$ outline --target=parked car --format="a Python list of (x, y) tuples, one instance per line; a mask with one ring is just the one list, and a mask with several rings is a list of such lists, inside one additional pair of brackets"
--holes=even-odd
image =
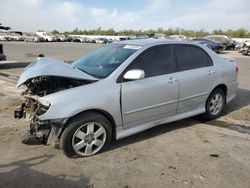
[(191, 41), (204, 45), (211, 49), (217, 53), (218, 53), (223, 50), (223, 46), (224, 47), (221, 43), (217, 42), (204, 38), (194, 38), (192, 39), (191, 40)]
[(83, 37), (78, 36), (74, 36), (72, 39), (72, 42), (82, 42), (80, 43), (86, 42), (87, 39)]
[(4, 45), (0, 44), (0, 61), (5, 61), (6, 59), (6, 55), (5, 55), (3, 50), (3, 46)]
[(65, 42), (67, 39), (65, 35), (56, 35), (56, 40), (59, 42)]
[(128, 37), (120, 37), (119, 40), (122, 41), (126, 40), (130, 40), (130, 38)]
[(81, 42), (83, 43), (87, 43), (88, 42), (88, 38), (84, 37), (81, 37)]
[(120, 37), (119, 39), (120, 41), (127, 40), (132, 40), (145, 39), (152, 38), (145, 34), (136, 34), (138, 35), (133, 35), (126, 37)]
[(97, 43), (102, 44), (107, 44), (109, 40), (105, 38), (98, 38), (94, 41)]
[(135, 35), (129, 36), (129, 39), (132, 40), (142, 39), (146, 39), (150, 37), (149, 36), (145, 34), (139, 34)]
[(250, 41), (245, 41), (242, 45), (239, 51), (241, 53), (244, 55), (248, 55), (250, 51)]
[(67, 156), (71, 157), (75, 155), (88, 156), (95, 154), (103, 150), (109, 143), (111, 139), (120, 139), (145, 130), (155, 126), (201, 114), (206, 119), (211, 120), (221, 115), (226, 104), (235, 97), (238, 84), (237, 76), (238, 70), (235, 60), (223, 58), (202, 45), (189, 42), (152, 39), (142, 39), (138, 40), (128, 40), (105, 45), (71, 64), (49, 58), (39, 58), (27, 68), (18, 81), (17, 87), (26, 86), (25, 95), (26, 101), (15, 113), (16, 119), (25, 117), (31, 120), (30, 134), (49, 145), (54, 139), (59, 139), (61, 148)]
[(87, 41), (89, 43), (96, 43), (96, 39), (94, 38), (88, 38)]
[(218, 42), (225, 46), (225, 50), (231, 50), (235, 49), (236, 43), (237, 42), (231, 39), (232, 38), (225, 36), (227, 35), (208, 35), (210, 36), (206, 36), (205, 38)]
[(73, 38), (72, 36), (66, 35), (65, 36), (66, 42), (72, 42)]
[(235, 49), (239, 51), (242, 47), (243, 47), (244, 43), (243, 41), (240, 41), (236, 42), (236, 44)]
[(10, 38), (10, 40), (15, 41), (24, 41), (24, 37), (22, 32), (18, 31), (9, 31), (8, 34)]
[(31, 35), (30, 33), (25, 35), (24, 36), (24, 41), (27, 42), (45, 42), (45, 39), (44, 38), (32, 33)]
[(11, 41), (12, 39), (8, 34), (7, 32), (0, 32), (0, 41)]
[(167, 37), (168, 39), (182, 41), (187, 40), (186, 36), (182, 35), (171, 35)]
[(37, 35), (43, 38), (44, 38), (45, 41), (50, 42), (55, 42), (57, 40), (56, 37), (56, 36), (49, 34), (51, 33), (43, 32), (36, 32), (36, 36)]

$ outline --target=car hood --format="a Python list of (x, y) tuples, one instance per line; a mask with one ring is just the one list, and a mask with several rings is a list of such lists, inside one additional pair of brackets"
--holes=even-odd
[(17, 83), (17, 87), (18, 87), (23, 84), (27, 81), (33, 78), (41, 76), (55, 76), (62, 77), (79, 79), (86, 80), (91, 80), (95, 81), (98, 80), (98, 79), (87, 74), (70, 64), (62, 61), (50, 58), (46, 58), (42, 57), (44, 58), (38, 58), (32, 63), (26, 67), (24, 72), (21, 74), (19, 79)]

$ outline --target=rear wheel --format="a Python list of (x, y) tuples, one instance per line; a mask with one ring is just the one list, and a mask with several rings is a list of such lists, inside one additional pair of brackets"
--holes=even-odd
[(73, 157), (74, 155), (78, 155), (84, 157), (93, 155), (103, 150), (109, 143), (111, 139), (111, 125), (109, 121), (103, 116), (97, 113), (86, 113), (86, 114), (79, 116), (72, 120), (69, 124), (65, 129), (60, 139), (60, 147), (68, 157)]
[(206, 111), (204, 115), (203, 113), (203, 118), (208, 119), (206, 120), (211, 120), (216, 118), (220, 116), (221, 115), (223, 111), (225, 106), (226, 100), (225, 92), (222, 89), (218, 88), (211, 93), (206, 102)]

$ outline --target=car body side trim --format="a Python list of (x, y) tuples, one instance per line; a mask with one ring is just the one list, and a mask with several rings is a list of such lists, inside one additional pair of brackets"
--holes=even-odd
[(205, 92), (198, 94), (186, 97), (179, 100), (179, 102), (185, 101), (186, 100), (194, 98), (205, 95), (209, 94), (207, 93), (209, 92)]
[(146, 123), (131, 127), (127, 129), (123, 129), (122, 127), (117, 128), (116, 131), (116, 139), (118, 140), (134, 134), (138, 133), (156, 126), (159, 125), (167, 123), (172, 122), (186, 118), (194, 116), (200, 114), (204, 113), (206, 111), (205, 109), (205, 105), (204, 103), (200, 105), (200, 107), (194, 110), (187, 112), (179, 114), (178, 114), (164, 118)]
[(171, 101), (158, 104), (145, 107), (144, 107), (134, 110), (129, 111), (123, 114), (124, 115), (126, 115), (134, 113), (141, 111), (147, 110), (150, 109), (155, 108), (166, 105), (178, 102), (178, 100), (175, 100)]

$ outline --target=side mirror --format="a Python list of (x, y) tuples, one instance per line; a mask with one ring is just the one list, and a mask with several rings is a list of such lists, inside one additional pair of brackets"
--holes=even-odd
[(130, 70), (124, 74), (123, 78), (127, 80), (136, 80), (143, 79), (145, 76), (145, 72), (143, 70), (137, 69), (132, 69), (134, 70)]

